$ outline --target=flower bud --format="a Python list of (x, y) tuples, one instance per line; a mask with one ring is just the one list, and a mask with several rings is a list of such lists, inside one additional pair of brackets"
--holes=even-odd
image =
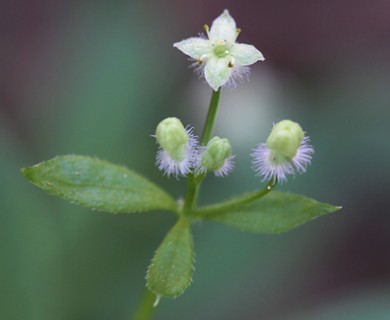
[(305, 134), (300, 125), (290, 120), (283, 120), (273, 126), (272, 130), (265, 143), (261, 143), (252, 151), (253, 162), (253, 166), (257, 174), (263, 177), (263, 180), (271, 180), (283, 182), (287, 180), (287, 175), (294, 174), (296, 171), (301, 173), (306, 171), (306, 167), (310, 164), (314, 151), (312, 147), (309, 143), (309, 138)]
[(192, 130), (184, 128), (180, 120), (173, 117), (165, 119), (159, 123), (156, 129), (156, 134), (155, 136), (160, 146), (160, 150), (157, 152), (156, 163), (159, 169), (169, 176), (169, 175), (180, 176), (186, 176), (196, 164), (198, 159), (198, 143), (196, 137), (192, 134)]
[(181, 161), (185, 158), (186, 154), (186, 147), (188, 143), (189, 139), (188, 133), (184, 127), (179, 119), (172, 117), (165, 119), (159, 123), (156, 129), (156, 138), (162, 149), (169, 155), (172, 160), (177, 161)]
[(219, 176), (223, 176), (228, 174), (233, 167), (230, 142), (225, 138), (213, 137), (208, 143), (203, 152), (201, 156), (200, 165), (200, 172), (205, 173), (210, 171), (214, 171), (215, 175)]
[(275, 161), (280, 162), (286, 161), (291, 161), (294, 157), (304, 137), (304, 132), (299, 124), (290, 120), (282, 120), (273, 126), (272, 130), (266, 141), (266, 145), (271, 149), (273, 154), (276, 158)]

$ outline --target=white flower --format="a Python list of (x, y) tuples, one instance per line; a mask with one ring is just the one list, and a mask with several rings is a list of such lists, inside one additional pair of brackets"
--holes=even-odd
[(265, 180), (270, 180), (284, 182), (287, 180), (287, 176), (297, 172), (302, 173), (306, 171), (306, 167), (310, 164), (314, 150), (310, 144), (310, 139), (304, 133), (299, 124), (288, 120), (284, 120), (275, 124), (265, 143), (260, 143), (252, 152), (254, 171)]
[(248, 44), (236, 43), (236, 39), (241, 30), (236, 28), (236, 23), (226, 9), (220, 16), (213, 21), (211, 28), (206, 25), (205, 28), (208, 38), (200, 37), (194, 37), (175, 43), (174, 46), (187, 55), (196, 60), (201, 67), (205, 78), (209, 85), (216, 91), (222, 86), (229, 82), (234, 83), (234, 78), (242, 78), (248, 71), (247, 66), (264, 59), (262, 53), (253, 46)]

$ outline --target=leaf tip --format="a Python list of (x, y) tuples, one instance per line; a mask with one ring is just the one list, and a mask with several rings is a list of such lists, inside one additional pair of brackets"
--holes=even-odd
[(32, 172), (31, 167), (24, 167), (20, 169), (20, 173), (26, 178), (29, 180), (32, 180)]
[(329, 211), (326, 213), (332, 213), (340, 210), (344, 207), (341, 206), (330, 205)]

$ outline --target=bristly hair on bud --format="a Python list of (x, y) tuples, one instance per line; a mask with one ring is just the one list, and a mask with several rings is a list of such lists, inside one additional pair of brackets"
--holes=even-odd
[(193, 133), (192, 127), (184, 127), (179, 119), (173, 117), (169, 117), (160, 122), (156, 129), (156, 139), (160, 147), (157, 153), (156, 160), (156, 164), (159, 170), (163, 171), (165, 175), (169, 176), (173, 175), (177, 178), (180, 176), (186, 176), (196, 165), (199, 159), (198, 150), (198, 139)]
[(283, 120), (273, 126), (272, 130), (265, 143), (261, 143), (252, 151), (253, 167), (258, 176), (262, 176), (262, 181), (271, 180), (281, 182), (287, 181), (287, 176), (296, 172), (301, 173), (305, 172), (307, 167), (310, 163), (314, 150), (310, 143), (309, 137), (305, 136), (304, 132), (298, 123), (288, 120)]
[(224, 164), (219, 169), (215, 170), (214, 171), (215, 176), (218, 177), (224, 177), (230, 174), (234, 167), (234, 155), (232, 155), (230, 156), (224, 160)]
[(234, 157), (231, 153), (231, 146), (229, 140), (225, 138), (213, 137), (206, 146), (200, 148), (199, 165), (196, 171), (201, 174), (206, 174), (212, 171), (218, 177), (222, 177), (228, 175), (234, 167)]

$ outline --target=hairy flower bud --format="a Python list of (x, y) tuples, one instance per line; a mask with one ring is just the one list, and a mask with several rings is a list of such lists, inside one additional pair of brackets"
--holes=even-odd
[(214, 171), (216, 176), (225, 176), (230, 172), (233, 167), (233, 163), (232, 161), (233, 157), (231, 154), (231, 146), (229, 141), (225, 138), (214, 137), (209, 141), (207, 145), (203, 150), (201, 156), (200, 163), (200, 167), (199, 171), (203, 173)]
[(156, 137), (157, 141), (164, 151), (168, 153), (171, 158), (176, 161), (181, 161), (185, 158), (186, 154), (186, 147), (188, 143), (189, 139), (188, 133), (184, 127), (179, 119), (172, 117), (165, 119), (159, 123), (156, 129)]
[(186, 129), (184, 127), (179, 119), (173, 117), (169, 117), (160, 122), (157, 127), (155, 137), (160, 146), (160, 149), (157, 154), (157, 165), (160, 170), (163, 170), (166, 175), (173, 175), (177, 177), (180, 175), (185, 176), (195, 164), (197, 159), (197, 141), (193, 134), (191, 129)]
[(271, 132), (266, 141), (266, 145), (271, 149), (274, 156), (276, 162), (291, 161), (295, 155), (304, 137), (304, 133), (302, 129), (299, 124), (290, 120), (283, 120), (278, 123), (274, 125)]
[(309, 138), (305, 136), (304, 132), (299, 124), (290, 120), (283, 120), (273, 126), (272, 130), (265, 143), (260, 144), (252, 151), (253, 165), (257, 174), (263, 177), (263, 180), (286, 181), (287, 175), (295, 173), (295, 171), (301, 172), (305, 172), (307, 167), (310, 163), (312, 155), (314, 152), (313, 148), (309, 144)]

